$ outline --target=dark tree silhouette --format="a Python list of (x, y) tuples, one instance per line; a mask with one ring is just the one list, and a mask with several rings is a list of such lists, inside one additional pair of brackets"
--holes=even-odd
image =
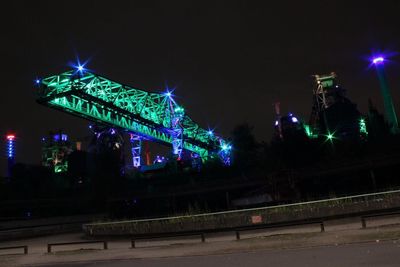
[(246, 170), (253, 166), (257, 164), (258, 159), (258, 155), (257, 148), (258, 150), (258, 145), (253, 134), (253, 127), (246, 123), (238, 125), (234, 128), (232, 132), (233, 154), (233, 166), (241, 170)]

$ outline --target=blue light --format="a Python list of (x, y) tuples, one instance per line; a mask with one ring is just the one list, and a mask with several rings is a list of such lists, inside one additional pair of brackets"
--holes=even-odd
[(15, 136), (13, 135), (7, 135), (7, 141), (8, 139), (7, 146), (7, 154), (8, 158), (14, 158), (15, 156), (14, 142)]
[(36, 79), (35, 82), (37, 85), (40, 84), (40, 79)]
[(165, 96), (169, 98), (173, 97), (172, 96), (172, 92), (167, 89), (168, 90), (164, 93), (164, 97)]
[(169, 88), (167, 85), (163, 94), (165, 96), (172, 99), (173, 95), (174, 97), (173, 93), (175, 89), (176, 88)]
[(231, 145), (223, 144), (221, 147), (222, 151), (226, 151), (231, 149), (233, 147)]
[(82, 63), (81, 62), (78, 57), (75, 64), (70, 64), (70, 66), (76, 69), (75, 75), (77, 73), (83, 74), (83, 72), (87, 71), (86, 64), (87, 66), (88, 60)]
[(212, 136), (213, 135), (213, 131), (211, 130), (209, 130), (208, 133), (208, 135)]
[(53, 135), (54, 142), (55, 141), (57, 142), (60, 141), (60, 135), (58, 134), (57, 134)]
[(376, 57), (372, 59), (372, 63), (376, 65), (379, 64), (383, 63), (385, 60), (383, 56), (379, 56), (377, 57)]
[(292, 117), (292, 121), (293, 123), (297, 123), (298, 121), (299, 120), (295, 117)]

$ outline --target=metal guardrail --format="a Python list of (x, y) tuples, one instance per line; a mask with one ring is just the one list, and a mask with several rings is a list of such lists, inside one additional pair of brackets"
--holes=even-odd
[(277, 228), (294, 226), (298, 226), (316, 224), (320, 224), (320, 232), (325, 232), (325, 226), (323, 221), (301, 221), (299, 222), (286, 223), (272, 224), (265, 224), (256, 226), (252, 226), (237, 228), (213, 229), (199, 231), (179, 232), (164, 233), (144, 234), (132, 236), (131, 241), (131, 248), (136, 248), (136, 241), (141, 240), (145, 240), (166, 238), (184, 236), (199, 236), (202, 243), (206, 242), (206, 234), (214, 233), (229, 232), (234, 232), (237, 241), (241, 239), (240, 233), (244, 231), (249, 231), (263, 229)]
[(0, 250), (10, 250), (23, 248), (24, 252), (24, 254), (28, 254), (28, 246), (26, 245), (22, 246), (14, 246), (4, 247), (0, 247)]
[(395, 211), (393, 212), (389, 212), (373, 214), (369, 215), (361, 216), (361, 222), (362, 228), (366, 228), (367, 227), (366, 223), (366, 219), (369, 218), (377, 217), (381, 217), (395, 215), (400, 215), (400, 211)]
[(62, 246), (69, 245), (86, 244), (103, 243), (103, 249), (106, 250), (108, 249), (108, 242), (106, 241), (80, 241), (78, 242), (73, 242), (55, 243), (51, 243), (47, 244), (47, 252), (50, 253), (52, 252), (51, 248), (54, 246)]

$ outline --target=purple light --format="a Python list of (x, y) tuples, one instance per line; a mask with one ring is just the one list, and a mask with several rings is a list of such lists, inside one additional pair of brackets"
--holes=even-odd
[(275, 126), (278, 126), (279, 124), (278, 120), (275, 121)]
[(376, 65), (379, 64), (383, 63), (385, 59), (383, 58), (385, 57), (380, 56), (378, 57), (376, 57), (372, 59), (372, 63)]
[(154, 159), (154, 163), (161, 163), (162, 162), (162, 158), (158, 155), (157, 154), (155, 161)]
[(58, 134), (57, 134), (53, 135), (53, 137), (54, 141), (59, 142), (60, 140), (60, 135)]
[(297, 123), (298, 121), (299, 120), (295, 117), (292, 117), (292, 121), (293, 123)]
[(115, 129), (112, 128), (111, 131), (111, 135), (114, 135), (116, 133)]

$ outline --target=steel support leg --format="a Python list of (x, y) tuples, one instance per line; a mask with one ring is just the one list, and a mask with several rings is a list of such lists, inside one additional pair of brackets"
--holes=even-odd
[(130, 140), (132, 148), (131, 150), (132, 152), (132, 156), (133, 166), (137, 168), (139, 168), (141, 165), (141, 149), (142, 137), (138, 135), (132, 134), (130, 134)]

